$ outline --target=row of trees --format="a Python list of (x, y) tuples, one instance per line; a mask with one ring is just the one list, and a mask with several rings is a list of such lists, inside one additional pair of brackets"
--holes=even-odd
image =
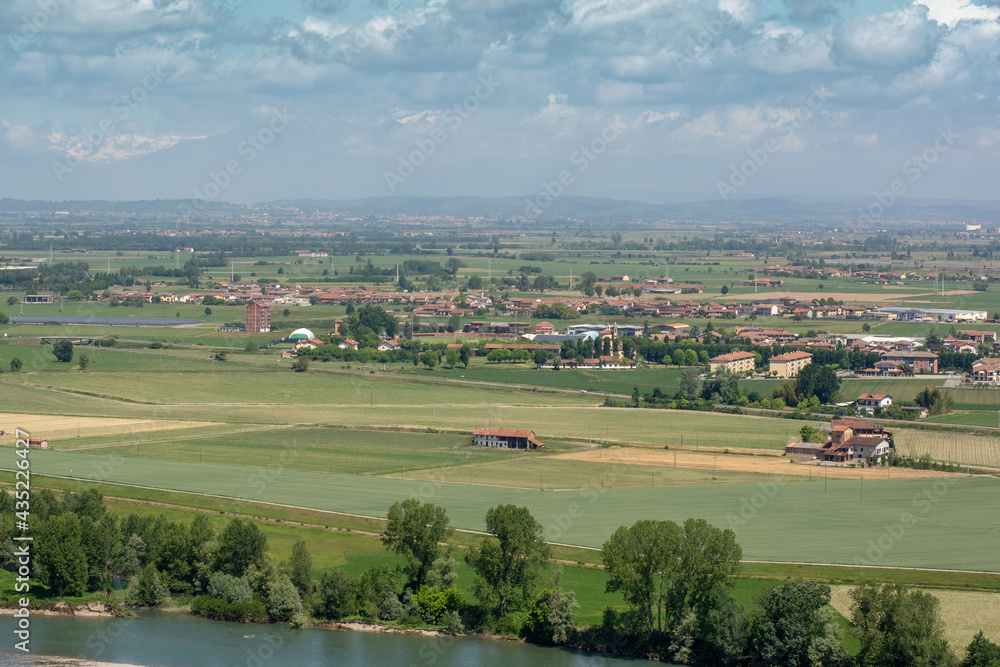
[[(411, 624), (436, 624), (456, 633), (468, 628), (519, 634), (534, 641), (587, 647), (612, 646), (619, 652), (663, 659), (679, 664), (743, 667), (762, 664), (825, 667), (955, 666), (956, 659), (944, 636), (938, 601), (930, 594), (867, 581), (852, 591), (851, 632), (861, 647), (853, 659), (843, 649), (842, 632), (830, 604), (831, 588), (815, 582), (791, 579), (759, 593), (750, 612), (731, 594), (743, 554), (732, 530), (715, 528), (700, 518), (679, 523), (646, 519), (617, 529), (601, 548), (607, 591), (622, 594), (626, 609), (606, 608), (601, 626), (577, 629), (575, 594), (562, 588), (558, 573), (541, 589), (552, 556), (541, 525), (526, 508), (507, 504), (488, 509), (485, 519), (487, 537), (468, 550), (464, 558), (475, 574), (471, 587), (477, 604), (466, 604), (459, 588), (450, 539), (453, 533), (445, 508), (411, 498), (392, 505), (381, 540), (386, 549), (404, 558), (404, 567), (376, 566), (354, 578), (341, 569), (330, 569), (315, 581), (311, 558), (304, 541), (295, 542), (289, 561), (278, 564), (269, 553), (266, 536), (250, 520), (232, 519), (217, 534), (204, 514), (189, 524), (170, 522), (162, 516), (112, 515), (96, 490), (61, 495), (42, 489), (33, 494), (35, 580), (58, 597), (125, 588), (124, 601), (133, 606), (159, 606), (172, 594), (194, 594), (193, 612), (222, 620), (309, 623), (309, 616), (333, 621), (355, 616)], [(13, 540), (14, 498), (0, 491), (1, 567), (13, 572), (17, 569)], [(968, 647), (960, 667), (990, 667), (1000, 663), (1000, 648), (979, 633)]]

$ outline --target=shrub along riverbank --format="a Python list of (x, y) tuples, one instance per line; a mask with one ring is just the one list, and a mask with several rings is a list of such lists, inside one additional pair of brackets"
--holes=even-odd
[[(552, 552), (542, 538), (543, 528), (525, 508), (502, 504), (489, 510), (485, 519), (489, 534), (459, 558), (445, 509), (411, 499), (394, 504), (380, 537), (384, 550), (406, 564), (376, 564), (353, 576), (343, 567), (327, 568), (318, 580), (305, 540), (295, 540), (287, 560), (279, 562), (271, 555), (267, 537), (255, 521), (232, 517), (217, 531), (207, 514), (198, 514), (192, 522), (172, 521), (162, 515), (114, 514), (96, 490), (59, 494), (44, 489), (35, 492), (32, 507), (35, 554), (33, 588), (40, 603), (60, 598), (100, 597), (144, 608), (190, 600), (193, 613), (222, 620), (293, 623), (303, 627), (317, 621), (367, 620), (391, 627), (424, 627), (450, 633), (480, 632), (630, 655), (654, 657), (684, 664), (741, 665), (763, 660), (779, 665), (917, 664), (955, 665), (952, 650), (944, 640), (935, 598), (897, 586), (866, 583), (855, 589), (851, 641), (845, 643), (840, 621), (830, 607), (830, 587), (799, 578), (759, 589), (752, 606), (736, 598), (747, 593), (736, 586), (742, 552), (732, 533), (691, 518), (682, 525), (667, 521), (641, 521), (613, 532), (601, 552), (600, 585), (621, 596), (623, 604), (605, 609), (599, 623), (579, 625), (577, 592), (569, 590), (556, 568), (551, 579)], [(3, 536), (0, 567), (13, 569), (13, 498), (5, 492), (0, 496)], [(968, 649), (975, 660), (1000, 650), (981, 636)], [(459, 588), (460, 561), (464, 562), (473, 584)], [(904, 619), (923, 619), (900, 630)], [(992, 664), (965, 660), (962, 665)]]

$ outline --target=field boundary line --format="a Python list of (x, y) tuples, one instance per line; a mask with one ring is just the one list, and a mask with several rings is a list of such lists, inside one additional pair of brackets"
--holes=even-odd
[[(385, 517), (352, 513), (245, 498), (140, 485), (60, 475), (40, 474), (35, 476), (82, 482), (99, 483), (128, 488), (134, 488), (172, 493), (179, 493), (202, 497), (248, 502), (277, 507), (317, 512), (380, 521), (386, 521)], [(865, 568), (922, 572), (936, 572), (995, 575), (1000, 573), (991, 571), (893, 566), (870, 565)], [(760, 564), (817, 566), (847, 568), (857, 568), (857, 564), (805, 562), (801, 561), (741, 560), (741, 563)], [(602, 548), (566, 543), (546, 542), (554, 546), (579, 549), (590, 551), (602, 551)], [(455, 531), (471, 535), (492, 536), (488, 532), (454, 527)], [(16, 472), (13, 468), (0, 467), (1, 472)]]

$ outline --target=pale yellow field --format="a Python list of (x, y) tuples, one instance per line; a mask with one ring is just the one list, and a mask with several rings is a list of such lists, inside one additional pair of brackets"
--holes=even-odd
[(90, 417), (70, 417), (17, 413), (0, 413), (0, 429), (7, 433), (0, 442), (4, 444), (13, 444), (15, 431), (18, 428), (29, 433), (31, 437), (52, 440), (80, 437), (90, 437), (127, 434), (139, 434), (178, 429), (192, 428), (210, 425), (210, 422)]
[(789, 458), (759, 451), (757, 456), (714, 454), (708, 454), (683, 450), (653, 450), (649, 449), (612, 447), (602, 451), (596, 450), (554, 455), (548, 458), (598, 462), (611, 458), (618, 464), (673, 467), (676, 459), (677, 468), (696, 469), (712, 469), (714, 465), (718, 471), (743, 472), (777, 475), (795, 475), (820, 479), (826, 474), (831, 478), (848, 478), (857, 479), (864, 475), (866, 479), (877, 480), (942, 476), (946, 473), (898, 468), (887, 470), (883, 468), (856, 469), (836, 467), (821, 467), (810, 465), (792, 464)]
[(909, 429), (897, 431), (893, 440), (899, 455), (917, 457), (929, 453), (932, 459), (976, 466), (1000, 467), (1000, 438), (988, 436), (978, 436), (960, 433), (946, 433), (934, 431), (921, 431)]
[[(981, 630), (987, 638), (995, 643), (1000, 642), (1000, 593), (940, 590), (924, 590), (938, 598), (942, 616), (944, 620), (946, 637), (960, 659), (964, 656), (965, 650), (975, 634)], [(836, 585), (832, 587), (832, 599), (831, 604), (835, 609), (849, 618), (851, 614), (851, 601), (849, 593), (853, 586)]]

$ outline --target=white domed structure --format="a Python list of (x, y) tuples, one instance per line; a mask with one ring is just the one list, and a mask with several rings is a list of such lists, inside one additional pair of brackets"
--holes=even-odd
[(307, 340), (315, 338), (313, 332), (305, 328), (301, 328), (292, 332), (292, 333), (289, 337), (290, 340)]

